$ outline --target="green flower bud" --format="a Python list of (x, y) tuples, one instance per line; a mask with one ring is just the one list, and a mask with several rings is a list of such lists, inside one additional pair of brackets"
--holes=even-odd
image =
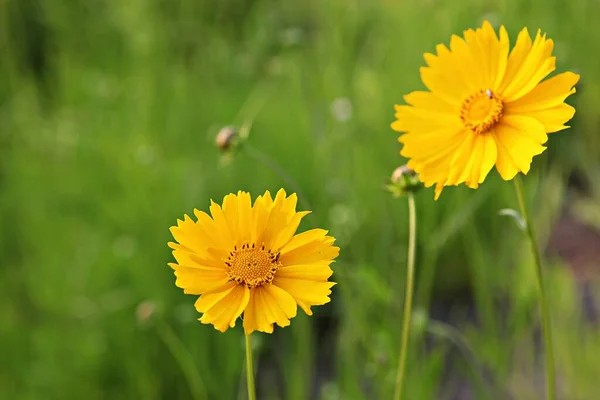
[(404, 165), (395, 169), (390, 179), (390, 183), (386, 187), (394, 197), (402, 197), (409, 193), (414, 193), (423, 187), (416, 172)]

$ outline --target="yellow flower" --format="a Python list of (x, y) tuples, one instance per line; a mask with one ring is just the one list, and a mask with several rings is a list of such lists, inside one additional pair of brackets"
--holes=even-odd
[(393, 130), (406, 133), (398, 139), (404, 145), (400, 154), (409, 158), (408, 167), (416, 171), (427, 188), (436, 185), (434, 198), (438, 198), (444, 186), (465, 184), (474, 190), (485, 178), (494, 165), (504, 180), (511, 180), (519, 171), (527, 175), (533, 157), (544, 152), (548, 134), (567, 128), (564, 124), (573, 117), (575, 109), (563, 102), (575, 89), (579, 76), (569, 71), (540, 82), (555, 69), (555, 57), (551, 57), (554, 42), (538, 31), (533, 43), (526, 27), (519, 34), (515, 45), (509, 55), (509, 37), (503, 25), (500, 29), (499, 38), (488, 21), (475, 31), (471, 29), (464, 32), (464, 39), (453, 34), (449, 48), (442, 44), (437, 45), (437, 55), (426, 53), (424, 57), (428, 66), (420, 69), (421, 80), (430, 91), (415, 91), (403, 97), (408, 105), (396, 105), (396, 121), (391, 124)]
[(243, 324), (246, 335), (256, 331), (272, 333), (274, 322), (281, 327), (288, 326), (300, 306), (308, 315), (312, 315), (311, 306), (327, 304), (330, 300), (331, 288), (336, 283), (327, 281), (333, 272), (329, 266), (339, 254), (339, 248), (333, 246), (334, 238), (327, 235), (327, 230), (314, 229), (295, 235), (301, 220), (308, 212), (296, 212), (297, 195), (293, 194), (288, 197), (282, 188), (273, 200), (268, 190), (252, 204), (250, 194), (243, 191), (225, 196), (222, 207), (212, 201), (210, 208), (211, 216), (199, 210), (194, 210), (197, 222), (186, 216), (170, 229), (177, 243), (169, 243), (177, 263), (168, 264), (175, 270), (177, 286), (184, 289), (185, 294), (201, 295), (195, 303), (196, 310), (203, 314), (199, 321), (206, 324), (213, 324), (216, 329), (222, 332), (235, 325), (237, 319), (243, 312)]

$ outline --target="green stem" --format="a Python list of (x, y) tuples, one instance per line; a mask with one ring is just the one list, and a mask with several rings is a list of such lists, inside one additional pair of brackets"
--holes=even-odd
[(191, 394), (193, 400), (203, 400), (208, 398), (204, 384), (200, 374), (195, 364), (195, 361), (186, 348), (182, 341), (170, 327), (170, 326), (165, 323), (159, 322), (157, 325), (157, 332), (159, 336), (165, 344), (181, 369), (187, 381)]
[(463, 355), (473, 374), (482, 392), (486, 392), (486, 399), (507, 398), (501, 386), (494, 381), (494, 391), (486, 384), (486, 380), (483, 374), (484, 367), (477, 357), (475, 352), (464, 335), (458, 329), (451, 325), (440, 321), (429, 320), (427, 326), (427, 331), (432, 334), (447, 339), (455, 345)]
[[(300, 205), (304, 210), (312, 210), (312, 208), (298, 185), (292, 177), (272, 159), (268, 156), (245, 141), (241, 147), (251, 157), (265, 166), (279, 176), (286, 185), (297, 194)], [(310, 219), (313, 214), (309, 214)]]
[(409, 239), (408, 252), (407, 273), (405, 294), (404, 309), (401, 344), (398, 369), (396, 379), (394, 395), (394, 400), (400, 400), (402, 396), (403, 383), (404, 379), (409, 337), (411, 318), (414, 277), (415, 246), (416, 238), (416, 215), (414, 195), (408, 192), (409, 224)]
[(518, 174), (514, 180), (516, 193), (522, 217), (525, 221), (527, 233), (535, 260), (536, 266), (536, 274), (539, 293), (539, 300), (540, 306), (546, 357), (545, 363), (546, 381), (546, 394), (548, 400), (556, 400), (555, 373), (555, 365), (552, 338), (550, 316), (543, 280), (543, 273), (539, 251), (536, 243), (534, 230), (528, 214), (524, 199), (522, 180)]
[(246, 364), (247, 382), (248, 396), (248, 400), (256, 400), (256, 395), (255, 388), (253, 367), (252, 356), (252, 350), (251, 343), (250, 334), (245, 335), (246, 355)]

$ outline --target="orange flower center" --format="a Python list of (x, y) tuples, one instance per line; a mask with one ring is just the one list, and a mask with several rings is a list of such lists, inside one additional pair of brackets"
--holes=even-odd
[(497, 97), (490, 89), (485, 89), (477, 92), (469, 97), (463, 102), (460, 113), (460, 117), (464, 125), (474, 132), (479, 134), (488, 132), (502, 117), (503, 113), (503, 105), (502, 100)]
[(244, 244), (239, 250), (236, 245), (225, 263), (229, 267), (228, 274), (230, 279), (240, 284), (244, 284), (249, 288), (253, 288), (270, 282), (274, 279), (275, 273), (281, 264), (279, 261), (279, 253), (275, 253), (265, 249), (264, 244), (260, 249), (254, 245)]

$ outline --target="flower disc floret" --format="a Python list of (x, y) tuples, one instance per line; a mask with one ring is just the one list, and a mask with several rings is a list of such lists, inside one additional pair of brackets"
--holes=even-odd
[(230, 279), (240, 284), (244, 284), (249, 288), (253, 288), (273, 281), (276, 271), (280, 265), (279, 258), (279, 253), (274, 253), (269, 250), (265, 249), (264, 244), (259, 248), (253, 245), (244, 244), (241, 249), (237, 249), (237, 245), (233, 250), (225, 263), (229, 268), (227, 272)]

